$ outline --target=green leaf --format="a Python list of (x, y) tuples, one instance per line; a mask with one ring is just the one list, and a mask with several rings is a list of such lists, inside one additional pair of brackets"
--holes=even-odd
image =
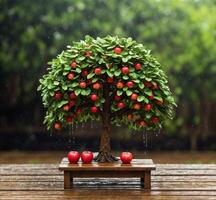
[(124, 80), (128, 80), (130, 78), (128, 76), (124, 75), (123, 78)]
[(57, 86), (58, 84), (59, 86), (59, 81), (54, 81), (53, 84)]
[(132, 91), (128, 90), (126, 92), (127, 96), (131, 96), (132, 95)]
[(81, 90), (81, 94), (85, 96), (86, 95), (86, 91), (85, 90)]
[(77, 89), (76, 88), (75, 93), (77, 96), (81, 93), (81, 89)]
[(123, 93), (123, 91), (118, 90), (117, 93), (118, 96), (121, 96)]
[(144, 101), (145, 97), (143, 96), (138, 96), (137, 101), (140, 102)]
[(151, 90), (144, 90), (144, 93), (149, 96), (152, 96), (153, 94)]
[(79, 83), (77, 82), (75, 82), (71, 84), (71, 88), (72, 86), (73, 88), (79, 85)]
[(121, 71), (120, 70), (116, 70), (114, 73), (115, 76), (119, 76), (121, 73)]
[(154, 96), (154, 100), (155, 99), (159, 101), (160, 101), (164, 100), (162, 98), (158, 96)]
[(90, 78), (94, 77), (95, 74), (93, 73), (91, 73), (87, 75), (87, 79), (92, 79)]
[(67, 90), (68, 88), (68, 86), (67, 85), (63, 85), (62, 88), (63, 90)]
[(139, 87), (142, 89), (145, 87), (143, 83), (139, 83)]
[(82, 70), (80, 68), (76, 68), (76, 71), (77, 73), (81, 73)]
[(68, 103), (69, 102), (65, 100), (61, 100), (63, 101), (58, 102), (57, 107), (60, 108), (64, 105)]
[(112, 78), (113, 76), (113, 75), (108, 69), (106, 72), (108, 76)]

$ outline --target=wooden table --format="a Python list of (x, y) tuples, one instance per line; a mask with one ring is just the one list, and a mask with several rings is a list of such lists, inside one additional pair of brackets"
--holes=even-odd
[(129, 164), (122, 164), (121, 161), (116, 162), (112, 163), (101, 163), (93, 162), (90, 164), (84, 164), (80, 162), (76, 164), (69, 164), (68, 160), (67, 158), (63, 158), (60, 164), (59, 169), (59, 170), (64, 172), (64, 189), (71, 189), (73, 186), (73, 178), (78, 177), (83, 177), (87, 178), (92, 177), (109, 178), (113, 177), (117, 178), (118, 177), (139, 177), (140, 179), (141, 186), (145, 189), (151, 189), (151, 170), (155, 170), (156, 169), (155, 165), (152, 160), (153, 159), (133, 159), (133, 161)]
[(152, 186), (151, 190), (146, 190), (140, 186), (140, 178), (111, 178), (107, 179), (93, 178), (74, 178), (74, 189), (66, 191), (63, 188), (63, 173), (58, 170), (58, 164), (22, 164), (12, 165), (2, 164), (0, 167), (0, 200), (37, 200), (41, 199), (46, 200), (65, 200), (72, 199), (103, 200), (107, 199), (114, 200), (128, 199), (135, 200), (193, 200), (216, 200), (216, 164), (210, 164), (156, 164), (156, 170), (152, 172)]

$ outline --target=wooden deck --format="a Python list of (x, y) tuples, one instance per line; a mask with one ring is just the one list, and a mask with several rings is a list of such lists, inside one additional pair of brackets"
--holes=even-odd
[(114, 200), (126, 199), (165, 200), (174, 200), (178, 199), (191, 200), (197, 200), (202, 199), (209, 200), (216, 199), (216, 165), (212, 164), (205, 164), (201, 165), (191, 164), (187, 165), (183, 164), (160, 164), (156, 165), (156, 171), (152, 171), (152, 191), (147, 191), (140, 186), (140, 178), (111, 178), (107, 179), (91, 178), (87, 178), (83, 179), (79, 178), (74, 178), (74, 188), (70, 191), (63, 191), (63, 173), (58, 170), (59, 165), (51, 164), (22, 164), (12, 165), (2, 164), (0, 167), (0, 200), (13, 200), (22, 199), (26, 200), (37, 199), (48, 199), (52, 200), (56, 199), (60, 200), (67, 199), (76, 199), (99, 200), (109, 199)]

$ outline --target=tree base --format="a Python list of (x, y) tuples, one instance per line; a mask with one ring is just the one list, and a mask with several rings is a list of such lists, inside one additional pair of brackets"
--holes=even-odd
[(102, 163), (105, 162), (115, 162), (119, 160), (119, 159), (112, 155), (111, 152), (99, 152), (98, 154), (94, 159), (94, 161)]

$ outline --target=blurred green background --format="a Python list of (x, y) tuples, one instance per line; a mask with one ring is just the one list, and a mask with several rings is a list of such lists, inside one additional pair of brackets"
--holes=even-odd
[(114, 149), (121, 150), (126, 149), (147, 150), (216, 150), (216, 92), (215, 88), (216, 84), (216, 0), (108, 0), (36, 0), (0, 0), (0, 150), (18, 149), (23, 150), (62, 150), (74, 148), (87, 148), (97, 150), (100, 124), (81, 124), (74, 133), (54, 133), (47, 132), (43, 124), (44, 112), (40, 96), (36, 89), (39, 84), (38, 80), (46, 71), (47, 61), (54, 57), (73, 41), (83, 39), (85, 35), (97, 36), (102, 37), (108, 35), (117, 35), (121, 37), (130, 37), (145, 45), (162, 64), (169, 78), (170, 87), (173, 92), (178, 105), (174, 119), (167, 122), (163, 130), (158, 133), (149, 133), (147, 137), (141, 133), (131, 133), (124, 127), (113, 128), (112, 140)]

